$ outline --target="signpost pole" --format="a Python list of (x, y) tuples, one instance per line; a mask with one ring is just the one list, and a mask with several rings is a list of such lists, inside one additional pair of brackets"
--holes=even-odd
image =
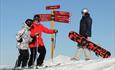
[[(55, 9), (59, 9), (60, 7), (60, 5), (56, 5), (52, 6), (46, 6), (46, 10), (51, 10), (51, 28), (54, 29), (54, 22), (60, 22), (65, 23), (69, 23), (69, 21), (70, 13), (65, 11), (55, 11)], [(54, 59), (53, 61), (54, 55), (55, 45), (54, 34), (52, 34), (51, 37), (52, 42), (51, 47), (51, 55), (52, 63), (54, 63)]]
[[(46, 10), (51, 10), (52, 12), (51, 13), (52, 17), (51, 15), (51, 19), (52, 25), (51, 23), (51, 28), (54, 29), (54, 13), (55, 9), (59, 9), (60, 7), (60, 5), (56, 5), (52, 6), (46, 6)], [(54, 59), (54, 48), (55, 50), (54, 45), (55, 47), (54, 43), (55, 45), (54, 40), (54, 34), (52, 34), (51, 37), (52, 43), (51, 48), (52, 46), (51, 51), (52, 64), (54, 62), (53, 57)]]
[[(51, 35), (52, 41), (52, 45), (51, 52), (52, 64), (54, 60), (53, 61), (54, 55), (54, 34)], [(54, 29), (54, 20), (51, 20), (52, 24), (51, 23), (51, 28)], [(54, 15), (54, 10), (53, 8), (51, 14)]]

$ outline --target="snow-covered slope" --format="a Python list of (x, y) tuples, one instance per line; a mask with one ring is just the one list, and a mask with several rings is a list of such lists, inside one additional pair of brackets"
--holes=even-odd
[[(70, 60), (70, 57), (66, 56), (63, 56), (61, 55), (59, 56), (55, 58), (54, 57), (54, 61), (53, 64), (51, 58), (50, 60), (46, 60), (44, 63), (45, 67), (46, 65), (49, 66), (53, 66), (51, 67), (45, 68), (41, 68), (37, 70), (115, 70), (115, 58), (102, 59), (94, 60), (85, 61), (85, 60), (76, 61), (74, 60)], [(4, 69), (7, 68), (12, 68), (9, 66), (0, 65), (0, 70), (4, 68)], [(34, 69), (28, 69), (31, 70), (36, 70)], [(58, 66), (55, 66), (56, 65)]]
[(61, 56), (59, 56), (54, 59), (54, 63), (52, 64), (52, 61), (50, 60), (46, 61), (45, 64), (46, 65), (51, 65), (55, 65), (60, 63), (61, 65), (58, 66), (45, 69), (46, 70), (115, 70), (115, 58), (102, 59), (94, 60), (85, 61), (85, 60), (76, 61), (74, 60), (75, 61), (70, 60), (70, 57), (59, 55)]

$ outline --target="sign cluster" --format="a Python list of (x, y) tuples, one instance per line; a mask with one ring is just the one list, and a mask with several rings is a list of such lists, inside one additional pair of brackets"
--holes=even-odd
[[(69, 23), (70, 13), (65, 11), (53, 11), (53, 15), (51, 14), (38, 14), (40, 17), (40, 21), (43, 22), (50, 21), (54, 20), (56, 22)], [(60, 5), (57, 5), (53, 6), (47, 6), (46, 8), (47, 10), (54, 9), (59, 9), (60, 7)]]

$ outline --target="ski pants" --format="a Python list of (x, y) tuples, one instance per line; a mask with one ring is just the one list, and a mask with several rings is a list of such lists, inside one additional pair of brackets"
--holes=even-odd
[(39, 55), (37, 59), (37, 64), (35, 65), (39, 66), (42, 65), (46, 54), (46, 50), (44, 46), (40, 46), (38, 47), (30, 48), (30, 51), (31, 53), (29, 61), (28, 66), (30, 66), (34, 65), (35, 60), (36, 60), (37, 53), (38, 51)]
[[(83, 54), (84, 52), (85, 60), (90, 60), (91, 58), (91, 51), (89, 49), (85, 48), (83, 48), (83, 45), (82, 47), (79, 43), (78, 46), (77, 51), (75, 57), (77, 60), (80, 60), (80, 56), (82, 52)], [(85, 36), (86, 39), (89, 39), (87, 38), (89, 37)]]
[(82, 52), (83, 54), (84, 52), (85, 60), (87, 60), (91, 59), (90, 55), (91, 57), (91, 51), (90, 50), (86, 48), (80, 48), (79, 46), (75, 55), (75, 58), (78, 60), (80, 60), (80, 56)]
[(29, 55), (28, 48), (27, 50), (23, 50), (19, 49), (19, 53), (18, 60), (16, 62), (16, 67), (20, 67), (22, 63), (22, 67), (25, 67), (26, 66), (28, 61)]

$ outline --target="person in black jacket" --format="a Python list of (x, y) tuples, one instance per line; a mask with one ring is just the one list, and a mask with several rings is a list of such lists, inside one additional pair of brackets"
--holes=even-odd
[(81, 13), (82, 13), (82, 17), (80, 23), (80, 27), (79, 34), (85, 37), (86, 38), (91, 37), (91, 33), (92, 23), (92, 18), (91, 18), (89, 13), (87, 9), (83, 9)]
[[(83, 36), (87, 39), (89, 39), (89, 37), (91, 37), (92, 21), (92, 17), (91, 19), (89, 12), (87, 8), (83, 8), (85, 9), (82, 9), (81, 14), (82, 12), (82, 17), (80, 23), (80, 25), (79, 34)], [(74, 59), (79, 60), (80, 60), (80, 54), (83, 52), (85, 56), (85, 60), (90, 60), (91, 59), (91, 55), (90, 50), (86, 49), (88, 48), (83, 48), (83, 45), (82, 47), (79, 43), (78, 45), (78, 49), (76, 54), (74, 58)]]

